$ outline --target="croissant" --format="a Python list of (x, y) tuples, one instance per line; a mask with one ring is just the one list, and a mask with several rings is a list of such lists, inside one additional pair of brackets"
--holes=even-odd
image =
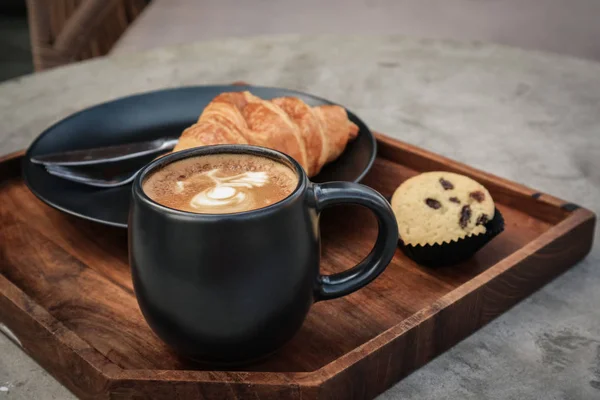
[(311, 107), (296, 97), (283, 97), (265, 101), (247, 91), (222, 93), (213, 99), (204, 110), (195, 124), (184, 130), (177, 145), (173, 151), (177, 151), (200, 146), (219, 144), (248, 144), (266, 147), (286, 153), (300, 163), (310, 177), (318, 174), (325, 164), (334, 160), (343, 152), (349, 140), (353, 139), (357, 136), (359, 128), (349, 120), (344, 108), (334, 105)]

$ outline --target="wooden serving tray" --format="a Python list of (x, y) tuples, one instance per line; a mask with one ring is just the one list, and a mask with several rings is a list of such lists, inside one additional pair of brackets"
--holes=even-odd
[[(126, 231), (77, 219), (46, 206), (29, 192), (19, 175), (22, 152), (0, 159), (0, 322), (8, 328), (25, 351), (78, 396), (88, 399), (199, 399), (243, 398), (260, 399), (359, 399), (372, 398), (478, 329), (584, 257), (591, 247), (596, 216), (588, 210), (378, 134), (379, 155), (365, 182), (388, 197), (404, 179), (424, 170), (446, 170), (469, 175), (488, 187), (506, 221), (506, 230), (467, 263), (439, 269), (419, 267), (399, 251), (386, 271), (369, 286), (345, 298), (315, 304), (300, 332), (281, 351), (262, 362), (232, 371), (219, 370), (180, 359), (151, 332), (138, 309), (128, 267)], [(359, 207), (328, 209), (322, 218), (323, 254), (322, 269), (330, 274), (353, 265), (369, 252), (377, 232), (374, 217)]]

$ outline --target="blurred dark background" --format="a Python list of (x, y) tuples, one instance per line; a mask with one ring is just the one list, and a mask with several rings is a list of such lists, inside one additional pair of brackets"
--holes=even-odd
[(30, 43), (29, 30), (27, 20), (26, 8), (24, 0), (0, 0), (0, 81), (8, 79), (33, 72), (33, 66)]
[(149, 0), (0, 0), (0, 81), (33, 72), (38, 72), (51, 68), (107, 54), (131, 24), (148, 4)]
[(548, 51), (600, 61), (600, 0), (228, 0), (0, 0), (0, 81), (25, 74), (111, 53), (127, 53), (160, 47), (226, 37), (296, 33), (307, 34), (400, 34), (419, 37), (486, 41), (528, 49)]

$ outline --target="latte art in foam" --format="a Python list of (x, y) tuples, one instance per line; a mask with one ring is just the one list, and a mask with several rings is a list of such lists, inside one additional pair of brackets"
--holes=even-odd
[(289, 167), (270, 159), (257, 156), (226, 154), (222, 155), (209, 155), (184, 160), (168, 165), (145, 180), (143, 187), (145, 192), (154, 200), (164, 205), (185, 211), (216, 214), (240, 212), (264, 207), (279, 201), (288, 196), (297, 184), (298, 177)]
[(245, 172), (238, 175), (222, 177), (217, 176), (219, 169), (214, 169), (204, 174), (214, 181), (214, 187), (205, 189), (193, 197), (190, 202), (190, 206), (200, 210), (210, 207), (236, 207), (242, 205), (246, 201), (252, 201), (251, 197), (252, 193), (245, 190), (264, 186), (268, 181), (268, 177), (267, 173), (263, 171), (257, 172)]

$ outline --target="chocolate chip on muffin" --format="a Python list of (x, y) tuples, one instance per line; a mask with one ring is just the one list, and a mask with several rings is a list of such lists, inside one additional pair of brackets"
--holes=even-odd
[(469, 205), (466, 205), (462, 207), (460, 215), (459, 224), (462, 229), (466, 228), (471, 218), (472, 211)]
[(482, 225), (486, 224), (489, 220), (487, 215), (485, 214), (481, 214), (478, 218), (476, 222), (476, 225)]
[(470, 193), (469, 196), (480, 203), (484, 201), (485, 199), (485, 195), (482, 191), (478, 190)]
[(426, 204), (430, 207), (434, 209), (438, 209), (441, 208), (441, 203), (435, 199), (427, 198), (425, 201)]
[(444, 189), (445, 190), (450, 190), (454, 189), (454, 186), (450, 181), (446, 180), (442, 177), (438, 180)]

